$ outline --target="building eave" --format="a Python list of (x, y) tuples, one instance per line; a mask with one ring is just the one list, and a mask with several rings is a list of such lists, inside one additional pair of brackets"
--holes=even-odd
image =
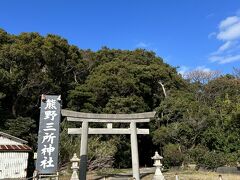
[(2, 136), (12, 140), (23, 144), (27, 144), (28, 142), (24, 140), (11, 135), (0, 131), (0, 136)]

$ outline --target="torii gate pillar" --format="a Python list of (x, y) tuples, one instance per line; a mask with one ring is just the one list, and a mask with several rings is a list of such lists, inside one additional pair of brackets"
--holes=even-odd
[(140, 180), (139, 163), (138, 148), (137, 135), (137, 131), (136, 124), (135, 122), (131, 122), (130, 124), (131, 134), (131, 148), (132, 164), (133, 178), (137, 179), (135, 180)]
[(80, 153), (80, 163), (79, 176), (80, 180), (84, 180), (86, 179), (87, 165), (88, 158), (87, 158), (88, 142), (88, 123), (87, 121), (83, 121), (82, 124), (81, 142)]

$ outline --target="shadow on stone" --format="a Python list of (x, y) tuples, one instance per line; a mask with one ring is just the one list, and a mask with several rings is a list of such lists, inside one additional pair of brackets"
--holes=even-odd
[(83, 155), (81, 156), (80, 157), (80, 163), (79, 174), (79, 178), (82, 180), (86, 180), (87, 166), (87, 155)]

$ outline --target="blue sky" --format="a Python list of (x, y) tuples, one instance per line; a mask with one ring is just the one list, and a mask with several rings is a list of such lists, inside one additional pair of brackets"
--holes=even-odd
[(67, 39), (70, 43), (78, 46), (79, 48), (97, 50), (104, 46), (111, 48), (124, 49), (132, 50), (138, 48), (144, 48), (153, 51), (166, 62), (173, 66), (180, 66), (179, 71), (184, 72), (196, 69), (201, 69), (206, 71), (213, 70), (218, 70), (224, 73), (231, 73), (233, 67), (240, 67), (240, 0), (135, 0), (34, 0), (0, 0), (0, 28), (1, 28), (12, 34), (18, 34), (22, 32), (38, 32), (42, 35), (51, 34), (57, 34)]

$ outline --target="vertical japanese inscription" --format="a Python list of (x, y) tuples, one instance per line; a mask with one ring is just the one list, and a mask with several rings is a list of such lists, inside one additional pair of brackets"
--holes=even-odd
[(45, 95), (45, 100), (44, 98), (41, 102), (40, 121), (39, 125), (38, 142), (37, 158), (36, 171), (37, 169), (40, 174), (48, 174), (55, 173), (58, 169), (58, 158), (59, 134), (60, 112), (61, 105), (60, 104), (60, 96), (52, 95)]

